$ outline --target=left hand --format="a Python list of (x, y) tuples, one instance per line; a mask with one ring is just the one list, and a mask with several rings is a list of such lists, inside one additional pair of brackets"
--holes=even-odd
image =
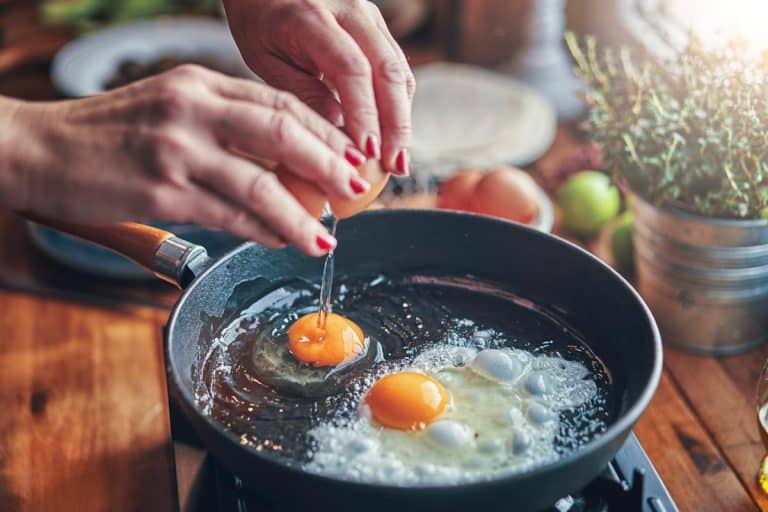
[(411, 133), (411, 102), (415, 87), (414, 77), (404, 54), (390, 33), (378, 8), (367, 0), (224, 0), (231, 30), (248, 65), (262, 78), (275, 87), (291, 91), (325, 117), (338, 126), (345, 125), (345, 130), (368, 157), (380, 159), (385, 169), (397, 175), (408, 175), (410, 166), (408, 150)]

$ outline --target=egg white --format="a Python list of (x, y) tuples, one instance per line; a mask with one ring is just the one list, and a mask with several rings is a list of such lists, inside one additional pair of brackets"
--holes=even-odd
[[(321, 474), (358, 481), (405, 485), (448, 484), (485, 479), (507, 473), (521, 471), (558, 458), (554, 443), (559, 427), (558, 412), (586, 403), (597, 394), (597, 385), (588, 378), (590, 372), (580, 363), (510, 348), (487, 350), (446, 344), (433, 347), (421, 353), (406, 365), (386, 367), (369, 378), (355, 396), (356, 414), (341, 413), (339, 419), (318, 425), (309, 432), (316, 446), (305, 469)], [(451, 395), (450, 406), (440, 418), (422, 430), (406, 431), (384, 428), (376, 423), (364, 401), (364, 394), (373, 382), (384, 374), (405, 370), (422, 372), (439, 380)]]

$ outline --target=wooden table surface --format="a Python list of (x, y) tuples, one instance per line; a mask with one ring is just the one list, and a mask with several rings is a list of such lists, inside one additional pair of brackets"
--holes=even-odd
[[(134, 287), (122, 287), (73, 274), (46, 261), (29, 248), (17, 219), (7, 213), (0, 214), (0, 336), (0, 511), (170, 511), (176, 508), (175, 484), (160, 334), (176, 291), (156, 285), (141, 293), (156, 300), (137, 300), (133, 306), (110, 299), (104, 291), (137, 295)], [(753, 401), (756, 381), (768, 353), (768, 346), (739, 356), (714, 359), (665, 349), (665, 371), (655, 397), (635, 430), (676, 502), (682, 511), (727, 511), (768, 510), (768, 499), (756, 486), (756, 470), (765, 450), (760, 440)], [(0, 75), (0, 93), (36, 99), (54, 98), (55, 94), (47, 80), (46, 65), (34, 64)], [(25, 33), (17, 28), (32, 21), (29, 11), (22, 9), (1, 15), (0, 24), (7, 29), (5, 37), (22, 38)], [(562, 131), (554, 152), (570, 143)], [(88, 290), (101, 299), (89, 299), (76, 291)]]

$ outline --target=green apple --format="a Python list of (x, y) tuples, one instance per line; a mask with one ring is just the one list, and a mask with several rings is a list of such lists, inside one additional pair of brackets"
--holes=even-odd
[(625, 211), (615, 222), (610, 238), (610, 242), (613, 259), (618, 270), (625, 274), (632, 274), (634, 271), (634, 250), (632, 234), (633, 232), (633, 215), (631, 211)]
[(573, 175), (561, 186), (557, 193), (557, 202), (562, 212), (563, 224), (568, 231), (578, 235), (587, 237), (595, 235), (606, 224), (619, 213), (621, 201), (620, 194), (610, 177), (602, 172), (587, 170)]

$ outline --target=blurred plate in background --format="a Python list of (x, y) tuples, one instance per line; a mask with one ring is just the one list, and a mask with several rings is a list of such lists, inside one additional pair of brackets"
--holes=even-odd
[(183, 59), (195, 60), (201, 58), (218, 62), (224, 71), (241, 76), (256, 77), (247, 67), (241, 56), (225, 22), (220, 20), (201, 18), (161, 18), (155, 20), (135, 22), (118, 25), (95, 32), (79, 38), (62, 48), (54, 58), (51, 69), (51, 77), (54, 84), (61, 93), (69, 97), (79, 97), (93, 95), (104, 91), (106, 85), (116, 74), (121, 64), (128, 60), (149, 63), (171, 55)]
[(415, 70), (417, 85), (413, 108), (413, 138), (412, 147), (414, 167), (424, 167), (433, 174), (440, 175), (454, 171), (457, 166), (478, 166), (487, 167), (502, 164), (523, 166), (537, 160), (551, 145), (555, 136), (557, 125), (555, 109), (542, 95), (504, 74), (472, 66), (448, 63), (436, 63)]

